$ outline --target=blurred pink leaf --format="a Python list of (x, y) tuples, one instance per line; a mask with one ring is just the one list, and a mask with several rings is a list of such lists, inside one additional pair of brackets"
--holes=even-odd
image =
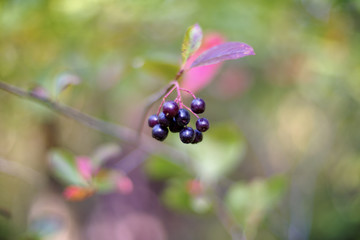
[(198, 50), (201, 44), (202, 40), (202, 32), (201, 28), (198, 24), (194, 24), (188, 28), (184, 38), (182, 46), (182, 49), (183, 65), (193, 53)]
[[(221, 63), (213, 64), (214, 65), (203, 66), (192, 69), (189, 70), (182, 81), (182, 87), (189, 90), (193, 92), (197, 92), (204, 87), (209, 84), (217, 72), (221, 65)], [(224, 42), (225, 42), (225, 38), (221, 35), (217, 33), (212, 33), (205, 36), (203, 44), (197, 52), (192, 56), (190, 58), (187, 62), (185, 68), (188, 69), (196, 58), (200, 56), (202, 53), (211, 48)]]
[(73, 186), (69, 186), (64, 190), (63, 195), (64, 195), (66, 199), (73, 201), (80, 201), (94, 194), (94, 190), (89, 188), (84, 188), (71, 185)]
[(77, 168), (80, 173), (84, 178), (84, 179), (89, 180), (92, 178), (93, 169), (92, 167), (91, 160), (89, 157), (83, 156), (77, 156), (76, 158), (76, 162)]
[(217, 63), (222, 62), (226, 60), (231, 60), (241, 58), (250, 55), (255, 55), (254, 51), (252, 47), (244, 43), (238, 42), (227, 42), (213, 47), (202, 54), (191, 64), (191, 68), (208, 65)]
[(126, 195), (132, 193), (133, 189), (133, 183), (130, 178), (129, 178), (126, 176), (120, 176), (118, 180), (117, 181), (117, 185), (118, 189), (121, 193)]

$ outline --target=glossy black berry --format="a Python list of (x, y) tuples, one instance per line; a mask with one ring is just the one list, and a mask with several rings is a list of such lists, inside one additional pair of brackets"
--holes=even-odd
[(176, 123), (180, 126), (186, 126), (190, 121), (190, 113), (185, 109), (180, 109), (178, 113), (175, 117)]
[(204, 132), (208, 130), (209, 128), (209, 121), (205, 118), (199, 118), (196, 122), (196, 129), (200, 131), (200, 132)]
[(152, 137), (160, 141), (161, 141), (165, 140), (168, 134), (168, 129), (165, 127), (163, 127), (159, 124), (157, 124), (153, 127), (152, 132)]
[(183, 126), (179, 126), (176, 121), (174, 117), (170, 122), (169, 129), (170, 131), (174, 133), (179, 132), (185, 127)]
[(195, 137), (193, 141), (192, 140), (192, 144), (195, 144), (201, 142), (203, 140), (203, 136), (202, 132), (201, 132), (197, 130), (195, 130)]
[(199, 114), (204, 112), (205, 110), (205, 104), (204, 100), (200, 98), (198, 98), (194, 99), (191, 103), (191, 110), (195, 113)]
[(183, 143), (188, 144), (193, 142), (195, 138), (195, 131), (190, 127), (185, 127), (185, 128), (181, 130), (179, 134), (180, 138), (180, 139)]
[(148, 125), (149, 127), (153, 127), (157, 124), (159, 123), (158, 118), (159, 117), (155, 114), (153, 115), (151, 115), (148, 119)]
[(166, 117), (170, 118), (175, 117), (179, 110), (179, 107), (177, 103), (173, 101), (168, 101), (164, 103), (163, 108), (163, 113), (164, 113)]
[(158, 116), (158, 121), (160, 125), (164, 127), (168, 127), (170, 124), (171, 119), (167, 118), (163, 112), (161, 112)]

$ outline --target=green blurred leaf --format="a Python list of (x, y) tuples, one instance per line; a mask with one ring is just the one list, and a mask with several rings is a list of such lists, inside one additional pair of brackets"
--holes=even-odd
[(231, 123), (225, 123), (213, 126), (205, 133), (204, 140), (202, 143), (190, 148), (189, 150), (192, 154), (194, 159), (197, 159), (193, 163), (196, 172), (201, 180), (210, 183), (216, 182), (219, 179), (229, 173), (241, 162), (245, 152), (245, 143), (239, 129)]
[(162, 199), (167, 206), (175, 210), (187, 212), (192, 210), (192, 199), (188, 192), (187, 193), (185, 181), (182, 179), (174, 179), (170, 181), (168, 181), (168, 185), (166, 189), (163, 193), (162, 195)]
[(176, 74), (179, 69), (178, 65), (173, 64), (171, 63), (158, 60), (146, 60), (142, 68), (146, 71), (152, 74), (154, 74), (163, 77), (167, 79), (172, 79)]
[(188, 58), (201, 46), (202, 38), (202, 32), (201, 28), (198, 24), (194, 24), (187, 29), (183, 42), (182, 47), (182, 52), (183, 64), (185, 64)]
[(207, 196), (203, 195), (199, 196), (196, 196), (191, 199), (191, 206), (194, 212), (195, 211), (197, 213), (205, 213), (211, 210), (212, 205), (211, 201)]
[(98, 192), (103, 193), (107, 193), (113, 191), (116, 187), (116, 182), (118, 178), (120, 175), (120, 173), (114, 170), (105, 169), (101, 169), (96, 175), (93, 179), (93, 181), (92, 182), (94, 187)]
[(151, 178), (156, 180), (160, 180), (167, 179), (175, 177), (183, 177), (190, 176), (188, 172), (183, 168), (171, 162), (166, 156), (160, 155), (151, 155), (146, 162), (145, 166), (145, 170), (150, 177)]
[(74, 157), (71, 153), (61, 150), (55, 150), (50, 153), (50, 158), (49, 160), (51, 169), (57, 178), (65, 184), (68, 185), (86, 186), (88, 185), (86, 181), (81, 175), (77, 169), (76, 162)]
[(286, 178), (279, 176), (278, 176), (265, 180), (262, 179), (256, 180), (248, 184), (239, 182), (231, 186), (226, 196), (226, 204), (228, 208), (232, 213), (238, 223), (246, 227), (251, 232), (255, 231), (258, 225), (264, 217), (266, 213), (274, 207), (284, 195), (286, 188)]

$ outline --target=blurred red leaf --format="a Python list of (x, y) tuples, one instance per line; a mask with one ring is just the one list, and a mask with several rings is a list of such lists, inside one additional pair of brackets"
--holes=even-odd
[(92, 195), (93, 195), (94, 191), (93, 189), (78, 187), (79, 186), (75, 186), (71, 185), (73, 186), (69, 186), (64, 190), (63, 194), (65, 197), (67, 199), (71, 201), (80, 201)]

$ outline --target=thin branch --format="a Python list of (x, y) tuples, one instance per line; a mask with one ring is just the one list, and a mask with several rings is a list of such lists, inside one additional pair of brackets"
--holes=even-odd
[(115, 137), (121, 140), (129, 142), (135, 142), (135, 131), (124, 127), (106, 122), (88, 115), (68, 106), (59, 103), (32, 93), (20, 88), (10, 85), (6, 83), (0, 82), (0, 89), (12, 94), (25, 98), (36, 101), (61, 114), (67, 117), (75, 120), (89, 127), (104, 133)]
[[(163, 143), (154, 142), (152, 138), (144, 134), (138, 135), (136, 131), (128, 128), (110, 123), (96, 118), (81, 112), (68, 106), (58, 103), (46, 98), (37, 95), (20, 88), (11, 85), (0, 81), (0, 89), (1, 89), (9, 93), (26, 99), (33, 100), (47, 107), (52, 110), (78, 122), (91, 128), (121, 140), (135, 146), (139, 146), (144, 153), (152, 153), (155, 151), (163, 152), (170, 156), (172, 160), (179, 159), (188, 162), (190, 158), (186, 153)], [(173, 162), (179, 165), (179, 162), (175, 161)], [(140, 135), (143, 141), (140, 142)], [(153, 98), (155, 99), (155, 94)]]

